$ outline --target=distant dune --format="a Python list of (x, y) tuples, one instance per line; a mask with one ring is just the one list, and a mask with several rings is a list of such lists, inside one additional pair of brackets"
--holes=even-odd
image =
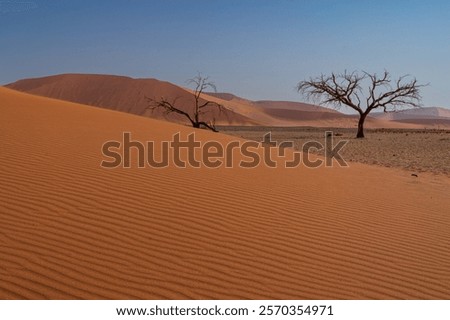
[[(158, 99), (163, 96), (172, 101), (176, 99), (179, 106), (186, 110), (192, 110), (193, 101), (190, 89), (154, 79), (135, 79), (121, 76), (82, 74), (65, 74), (47, 77), (20, 80), (5, 87), (38, 95), (115, 110), (150, 117), (186, 124), (186, 119), (179, 115), (174, 114), (166, 115), (160, 110), (153, 113), (147, 109), (148, 104), (147, 97)], [(226, 125), (252, 125), (285, 126), (345, 127), (349, 128), (357, 126), (356, 116), (350, 116), (332, 109), (300, 102), (282, 101), (253, 101), (239, 97), (230, 93), (214, 93), (208, 92), (203, 95), (204, 99), (212, 100), (225, 106), (227, 110), (222, 113), (213, 110), (208, 114), (215, 119), (217, 124)], [(407, 128), (448, 127), (446, 122), (435, 123), (431, 121), (390, 121), (395, 120), (381, 116), (373, 117), (369, 116), (365, 124), (369, 128)]]
[(325, 120), (336, 120), (343, 119), (349, 117), (341, 114), (337, 113), (318, 111), (304, 111), (292, 109), (274, 108), (265, 108), (264, 111), (268, 114), (275, 118), (287, 120), (292, 119), (296, 119), (304, 121)]
[[(238, 113), (245, 115), (260, 124), (271, 126), (302, 126), (351, 128), (357, 126), (358, 118), (356, 115), (350, 115), (342, 113), (336, 110), (316, 105), (306, 103), (287, 101), (271, 101), (267, 100), (257, 101), (248, 100), (229, 93), (207, 93), (209, 100), (212, 96), (215, 101), (222, 103)], [(436, 118), (436, 121), (408, 121), (398, 120), (393, 118), (380, 116), (380, 113), (374, 113), (376, 117), (369, 116), (366, 120), (365, 126), (368, 128), (402, 128), (406, 129), (421, 128), (434, 128), (439, 127), (446, 128), (450, 128), (450, 124), (441, 118), (444, 113), (450, 111), (440, 108), (440, 116)]]
[[(199, 141), (215, 140), (224, 145), (235, 138), (162, 121), (27, 94), (0, 87), (0, 181), (0, 241), (0, 299), (358, 299), (450, 299), (450, 251), (449, 178), (422, 174), (417, 178), (399, 170), (355, 164), (348, 168), (268, 168), (262, 165), (252, 169), (232, 168), (202, 169), (169, 167), (165, 169), (133, 168), (102, 169), (101, 145), (110, 139), (120, 140), (124, 131), (131, 132), (133, 140), (162, 142), (178, 131), (184, 138), (193, 131)], [(242, 156), (236, 155), (235, 161), (242, 160)]]
[(373, 117), (386, 120), (393, 120), (400, 121), (405, 120), (438, 119), (445, 119), (450, 120), (450, 110), (444, 108), (436, 107), (425, 107), (421, 108), (401, 110), (395, 112), (386, 112), (388, 113), (379, 112), (373, 113)]
[(428, 128), (450, 128), (450, 110), (444, 108), (436, 107), (423, 107), (423, 108), (400, 110), (396, 112), (392, 112), (384, 113), (381, 112), (373, 113), (372, 116), (378, 119), (384, 120), (388, 120), (397, 123), (406, 123), (412, 125), (422, 126)]
[(316, 105), (298, 102), (284, 101), (275, 101), (263, 100), (261, 101), (256, 101), (254, 102), (256, 106), (264, 109), (268, 109), (275, 110), (275, 109), (282, 110), (280, 109), (287, 110), (292, 110), (306, 112), (313, 112), (328, 113), (333, 114), (336, 116), (342, 116), (343, 114), (333, 109), (328, 108)]
[(311, 121), (327, 119), (341, 119), (346, 117), (346, 115), (332, 109), (310, 104), (297, 102), (285, 101), (271, 101), (267, 100), (261, 101), (253, 101), (242, 98), (229, 93), (207, 93), (208, 96), (217, 98), (223, 100), (225, 105), (227, 105), (232, 109), (251, 118), (260, 123), (271, 126), (276, 125), (298, 125), (306, 121)]
[(443, 129), (450, 128), (450, 119), (434, 118), (436, 119), (422, 119), (418, 118), (420, 119), (408, 119), (396, 120), (392, 122), (411, 124), (412, 125), (424, 126), (422, 127), (426, 128), (435, 128), (439, 129), (439, 128)]
[[(204, 95), (206, 99), (209, 99), (225, 105), (236, 112), (254, 120), (258, 124), (270, 126), (302, 126), (325, 127), (334, 127), (351, 128), (357, 126), (357, 117), (354, 115), (348, 115), (329, 108), (300, 102), (282, 101), (270, 101), (266, 100), (260, 101), (253, 101), (242, 98), (229, 93), (208, 93)], [(375, 119), (369, 116), (366, 121), (366, 128), (409, 128), (424, 127), (420, 125), (396, 122), (380, 119)]]
[[(177, 98), (177, 106), (184, 110), (192, 110), (194, 103), (190, 92), (173, 84), (153, 79), (135, 79), (123, 76), (83, 74), (64, 74), (46, 77), (20, 80), (5, 87), (47, 97), (115, 110), (129, 113), (157, 118), (164, 118), (171, 121), (185, 123), (186, 119), (176, 114), (165, 115), (160, 109), (152, 113), (147, 108), (149, 104), (146, 97), (157, 99), (164, 97), (173, 101)], [(251, 120), (230, 110), (221, 113), (213, 108), (209, 114), (219, 124), (251, 124)]]

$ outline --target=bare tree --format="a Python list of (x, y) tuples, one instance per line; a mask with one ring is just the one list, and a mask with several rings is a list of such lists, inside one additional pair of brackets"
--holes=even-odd
[(150, 104), (148, 108), (153, 111), (159, 108), (163, 109), (165, 114), (175, 113), (186, 117), (194, 128), (206, 128), (216, 132), (215, 119), (205, 120), (205, 115), (214, 109), (218, 109), (220, 113), (225, 110), (224, 106), (212, 101), (205, 100), (201, 95), (208, 88), (216, 91), (216, 87), (213, 82), (209, 81), (209, 77), (204, 77), (199, 74), (197, 76), (187, 81), (189, 85), (193, 85), (194, 88), (193, 92), (193, 96), (195, 104), (193, 110), (188, 112), (188, 108), (181, 108), (176, 106), (178, 98), (176, 98), (171, 102), (164, 97), (159, 100), (148, 98)]
[(408, 75), (400, 77), (396, 82), (392, 80), (389, 73), (386, 70), (381, 77), (376, 74), (370, 74), (364, 71), (360, 75), (356, 71), (349, 73), (346, 71), (342, 74), (338, 74), (332, 73), (328, 76), (322, 75), (316, 78), (311, 78), (307, 81), (301, 81), (297, 86), (297, 91), (301, 93), (308, 99), (319, 103), (323, 105), (331, 105), (337, 108), (343, 105), (347, 106), (357, 111), (359, 115), (357, 138), (364, 138), (364, 122), (368, 114), (375, 109), (383, 109), (384, 112), (396, 111), (399, 107), (420, 107), (421, 96), (418, 90), (425, 85), (418, 85), (416, 78), (408, 79)]

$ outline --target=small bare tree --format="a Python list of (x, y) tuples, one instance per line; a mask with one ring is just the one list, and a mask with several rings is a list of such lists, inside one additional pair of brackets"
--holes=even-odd
[(216, 87), (213, 82), (209, 81), (209, 77), (204, 77), (199, 74), (197, 76), (187, 81), (189, 85), (194, 85), (193, 96), (195, 105), (191, 112), (188, 108), (182, 109), (175, 105), (178, 99), (176, 98), (171, 102), (164, 97), (159, 100), (148, 98), (149, 102), (149, 109), (153, 111), (159, 108), (163, 109), (165, 114), (175, 113), (186, 117), (194, 128), (206, 128), (216, 132), (215, 120), (213, 117), (210, 121), (205, 120), (205, 115), (213, 109), (218, 109), (220, 113), (225, 110), (224, 106), (215, 102), (206, 100), (200, 96), (202, 93), (209, 88), (216, 92)]
[(370, 74), (364, 71), (360, 75), (356, 71), (349, 73), (346, 71), (342, 74), (338, 74), (332, 73), (328, 76), (324, 75), (304, 81), (299, 82), (297, 86), (297, 91), (303, 94), (307, 99), (318, 102), (322, 105), (331, 105), (337, 108), (343, 105), (347, 106), (357, 111), (359, 115), (357, 138), (364, 138), (364, 122), (368, 114), (375, 109), (383, 109), (384, 112), (396, 111), (399, 107), (420, 107), (421, 96), (418, 90), (425, 85), (418, 85), (416, 78), (407, 80), (408, 76), (403, 76), (393, 82), (389, 74), (386, 70), (380, 78), (377, 74)]

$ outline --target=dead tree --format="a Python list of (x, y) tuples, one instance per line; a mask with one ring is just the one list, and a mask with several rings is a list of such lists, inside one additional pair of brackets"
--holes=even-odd
[(167, 98), (163, 97), (159, 100), (148, 98), (149, 102), (148, 108), (153, 111), (160, 108), (164, 110), (164, 114), (176, 113), (186, 117), (194, 128), (205, 128), (217, 132), (215, 124), (215, 119), (213, 118), (208, 121), (205, 115), (215, 109), (219, 110), (220, 113), (225, 110), (224, 106), (215, 102), (206, 100), (201, 96), (203, 92), (209, 88), (216, 92), (216, 87), (213, 82), (209, 81), (209, 77), (204, 77), (200, 75), (188, 80), (188, 85), (193, 85), (194, 89), (192, 93), (194, 100), (194, 108), (190, 111), (186, 108), (181, 108), (176, 106), (178, 98), (175, 98), (171, 103)]
[(364, 122), (368, 114), (375, 109), (381, 109), (385, 112), (397, 111), (398, 108), (405, 107), (411, 107), (416, 108), (420, 107), (421, 96), (418, 90), (425, 85), (418, 85), (416, 78), (408, 79), (408, 75), (400, 77), (395, 81), (392, 80), (389, 73), (386, 70), (381, 77), (376, 74), (370, 74), (364, 71), (360, 75), (356, 71), (349, 73), (346, 71), (342, 74), (337, 74), (333, 73), (329, 76), (324, 75), (304, 81), (299, 82), (297, 86), (297, 91), (303, 94), (307, 99), (323, 105), (331, 105), (336, 108), (345, 105), (357, 111), (359, 115), (358, 128), (356, 138), (364, 138)]

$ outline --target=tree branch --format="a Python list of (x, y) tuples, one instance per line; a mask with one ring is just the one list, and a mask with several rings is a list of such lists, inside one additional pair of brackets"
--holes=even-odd
[[(215, 118), (210, 122), (204, 121), (203, 116), (214, 108), (218, 109), (220, 113), (226, 110), (223, 106), (213, 101), (209, 101), (201, 98), (201, 95), (208, 87), (216, 91), (216, 87), (214, 83), (210, 82), (208, 77), (202, 77), (199, 73), (197, 76), (187, 81), (189, 84), (194, 86), (193, 94), (194, 100), (194, 107), (192, 112), (184, 111), (187, 109), (176, 106), (176, 98), (172, 103), (162, 96), (160, 100), (157, 100), (146, 97), (149, 102), (148, 108), (154, 112), (155, 110), (160, 108), (164, 110), (164, 114), (177, 113), (187, 118), (190, 122), (192, 126), (198, 128), (203, 127), (211, 130), (217, 132), (215, 125)], [(202, 102), (201, 103), (201, 99), (206, 101)]]

